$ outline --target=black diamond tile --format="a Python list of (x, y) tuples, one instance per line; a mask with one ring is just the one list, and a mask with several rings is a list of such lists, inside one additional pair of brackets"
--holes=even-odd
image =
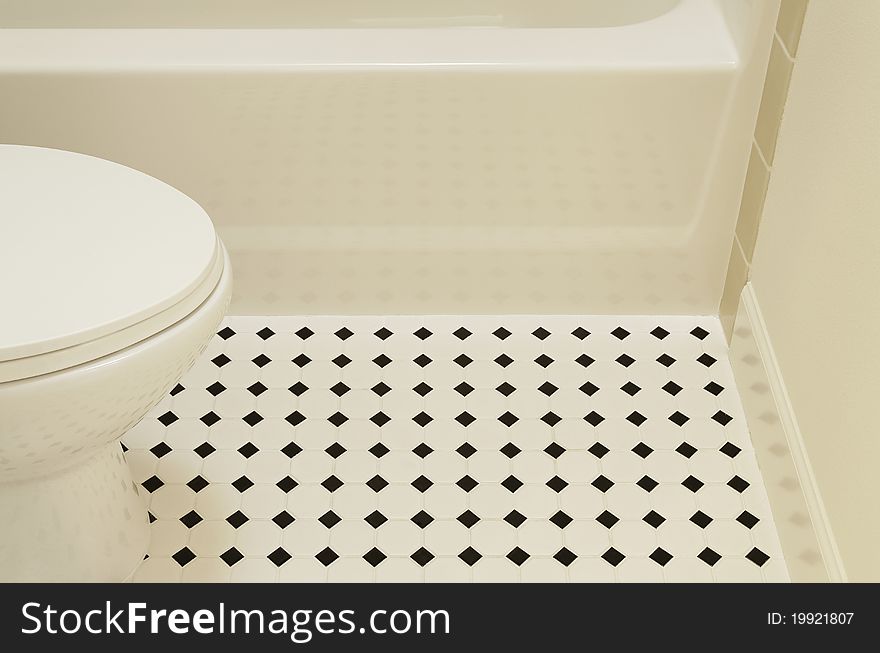
[(264, 354), (260, 354), (250, 361), (256, 365), (261, 368), (271, 362), (270, 358)]
[(612, 481), (603, 475), (600, 475), (594, 479), (591, 484), (602, 492), (607, 492), (614, 484)]
[(429, 551), (422, 546), (409, 557), (418, 564), (423, 567), (433, 560), (435, 556)]
[(281, 528), (284, 529), (295, 521), (295, 519), (290, 513), (285, 510), (277, 514), (272, 520), (277, 525)]
[(393, 361), (385, 354), (381, 354), (371, 361), (381, 368), (385, 367)]
[(620, 552), (613, 547), (611, 547), (603, 553), (601, 557), (610, 564), (615, 567), (619, 565), (625, 558), (624, 554)]
[(654, 337), (661, 340), (667, 337), (671, 333), (659, 326), (658, 326), (650, 332)]
[(498, 386), (496, 388), (496, 392), (497, 391), (505, 396), (509, 396), (511, 394), (516, 391), (516, 388), (507, 382), (503, 382)]
[(510, 331), (503, 327), (500, 327), (494, 331), (493, 334), (497, 339), (503, 340), (513, 334)]
[(590, 396), (594, 395), (600, 388), (591, 382), (587, 382), (579, 387), (579, 390)]
[(698, 450), (687, 442), (683, 442), (674, 450), (686, 458), (691, 458)]
[(757, 548), (752, 548), (751, 550), (745, 557), (759, 567), (761, 567), (771, 558), (765, 553)]
[(541, 420), (548, 424), (550, 427), (554, 426), (560, 422), (562, 418), (561, 418), (553, 412), (549, 412), (542, 416)]
[(526, 521), (526, 517), (516, 510), (513, 510), (504, 517), (505, 521), (515, 527), (519, 527), (523, 523)]
[(701, 488), (703, 487), (704, 483), (695, 477), (690, 474), (683, 482), (682, 480), (682, 485), (693, 492), (697, 492)]
[(288, 456), (290, 458), (292, 458), (301, 452), (302, 448), (294, 442), (290, 442), (281, 449), (281, 452)]
[(225, 391), (227, 387), (218, 381), (212, 384), (205, 389), (213, 396), (216, 396)]
[(265, 327), (257, 332), (256, 335), (262, 339), (267, 340), (272, 337), (275, 333), (270, 327)]
[(565, 454), (565, 449), (558, 444), (553, 442), (544, 449), (545, 454), (546, 453), (555, 459), (558, 459), (564, 452)]
[(285, 477), (277, 482), (276, 485), (280, 489), (285, 492), (289, 492), (299, 484), (289, 476), (285, 476)]
[(558, 493), (565, 489), (569, 484), (568, 482), (558, 476), (554, 476), (554, 477), (547, 481), (546, 485)]
[(637, 481), (637, 485), (647, 492), (651, 492), (652, 490), (656, 488), (659, 483), (650, 477), (646, 475)]
[(462, 354), (452, 360), (461, 367), (464, 368), (471, 364), (474, 360), (464, 354)]
[(423, 493), (433, 486), (433, 482), (429, 479), (423, 475), (421, 475), (412, 481), (411, 485), (419, 491)]
[(631, 396), (635, 396), (641, 389), (639, 386), (631, 382), (627, 382), (627, 383), (623, 385), (620, 389), (624, 392)]
[(217, 450), (208, 442), (204, 442), (193, 450), (194, 452), (202, 458), (205, 458)]
[(242, 493), (254, 485), (254, 484), (250, 479), (245, 476), (241, 476), (232, 483), (232, 486), (238, 491)]
[(551, 518), (550, 516), (550, 521), (555, 525), (560, 528), (564, 528), (574, 520), (568, 515), (560, 510), (555, 513)]
[(418, 425), (422, 427), (426, 427), (429, 423), (433, 421), (433, 418), (425, 412), (421, 412), (412, 418)]
[(735, 490), (740, 493), (744, 492), (750, 485), (745, 479), (743, 479), (737, 475), (736, 475), (728, 481), (727, 485)]
[(466, 427), (477, 420), (472, 415), (465, 411), (464, 411), (455, 418), (459, 423)]
[(550, 331), (542, 327), (539, 327), (533, 331), (532, 335), (540, 340), (544, 340), (551, 335)]
[(606, 510), (601, 513), (596, 519), (599, 523), (609, 529), (615, 525), (619, 520), (615, 515)]
[(596, 441), (592, 446), (588, 448), (588, 451), (597, 458), (601, 458), (607, 454), (610, 450), (601, 443)]
[(156, 458), (160, 458), (172, 451), (172, 448), (168, 444), (164, 442), (160, 442), (150, 449), (150, 451)]
[(268, 389), (265, 385), (260, 382), (256, 382), (247, 388), (248, 391), (255, 396), (258, 396), (268, 390)]
[(553, 556), (558, 562), (567, 567), (571, 565), (577, 558), (576, 554), (571, 551), (565, 547), (563, 547)]
[(309, 364), (311, 360), (306, 354), (300, 354), (291, 360), (293, 363), (302, 368)]
[(614, 360), (624, 367), (628, 367), (634, 363), (635, 359), (630, 356), (626, 354), (623, 354)]
[(724, 389), (724, 387), (713, 381), (707, 384), (703, 389), (717, 397)]
[(593, 426), (597, 426), (606, 419), (601, 415), (594, 411), (592, 411), (583, 418)]
[(244, 558), (244, 555), (240, 552), (234, 547), (232, 547), (220, 555), (221, 560), (230, 567), (231, 567), (238, 562)]
[(381, 397), (391, 391), (391, 387), (383, 382), (379, 382), (379, 383), (372, 387), (371, 390), (372, 392)]
[(552, 396), (559, 388), (553, 384), (548, 381), (539, 386), (538, 390), (547, 396)]
[(712, 417), (712, 419), (723, 426), (727, 425), (733, 418), (724, 412), (719, 410)]
[(463, 396), (466, 396), (472, 392), (473, 392), (474, 388), (466, 382), (462, 382), (453, 389)]
[(668, 552), (658, 546), (649, 556), (652, 560), (661, 566), (665, 566), (668, 562), (672, 560), (673, 556)]
[(206, 488), (210, 483), (200, 475), (196, 475), (194, 478), (189, 481), (186, 485), (192, 490), (197, 493)]
[(171, 556), (182, 568), (197, 557), (188, 547), (184, 547), (178, 551)]
[(321, 485), (330, 492), (334, 492), (343, 486), (343, 482), (339, 478), (334, 475), (328, 476), (328, 478), (321, 482)]
[(374, 528), (378, 528), (388, 520), (382, 513), (376, 510), (366, 517), (365, 520), (368, 524)]
[(164, 486), (164, 482), (156, 476), (154, 475), (147, 479), (141, 484), (148, 492), (152, 493)]
[(699, 510), (690, 517), (690, 521), (692, 522), (701, 528), (705, 529), (708, 525), (712, 523), (713, 519), (711, 517)]
[(331, 360), (338, 368), (343, 368), (352, 362), (350, 358), (344, 354), (341, 354), (338, 356)]
[(425, 340), (432, 335), (433, 335), (431, 331), (424, 327), (420, 327), (419, 329), (415, 331), (413, 335), (414, 335), (421, 340)]
[(741, 451), (741, 449), (732, 443), (726, 442), (719, 450), (726, 455), (731, 458), (735, 458)]
[(633, 447), (632, 451), (637, 455), (644, 459), (648, 457), (653, 451), (653, 449), (642, 441)]
[(253, 411), (242, 418), (248, 425), (252, 427), (263, 421), (263, 417), (256, 412), (257, 411)]
[(668, 419), (674, 423), (679, 426), (683, 426), (690, 418), (679, 411), (675, 411)]
[(305, 340), (314, 335), (313, 331), (307, 327), (303, 327), (294, 333), (303, 340)]
[(375, 336), (383, 341), (387, 339), (394, 334), (390, 330), (385, 327), (383, 327), (374, 332)]
[(715, 358), (710, 355), (706, 353), (704, 353), (696, 359), (697, 361), (707, 367), (711, 367), (715, 362), (717, 362)]
[(267, 558), (274, 564), (278, 567), (280, 567), (293, 557), (286, 550), (281, 547), (279, 547), (269, 554), (268, 554)]
[(465, 475), (455, 483), (465, 492), (469, 492), (478, 485), (478, 482), (468, 475)]
[(375, 492), (379, 492), (386, 487), (389, 483), (379, 475), (376, 475), (369, 480), (366, 484), (371, 489)]
[(340, 557), (331, 549), (332, 548), (327, 547), (324, 549), (315, 556), (324, 566), (328, 566)]
[(420, 510), (409, 519), (414, 524), (420, 528), (426, 528), (430, 525), (434, 518), (423, 510)]
[(259, 451), (259, 450), (253, 443), (249, 442), (243, 445), (238, 449), (238, 453), (245, 458), (249, 458)]
[(336, 459), (347, 451), (339, 442), (335, 442), (329, 446), (325, 449), (325, 453)]
[(227, 517), (226, 521), (236, 529), (240, 527), (249, 521), (249, 518), (245, 514), (240, 511), (236, 511)]
[(298, 382), (288, 388), (290, 392), (297, 396), (301, 396), (305, 392), (308, 390), (308, 387), (301, 382)]
[(463, 551), (459, 554), (459, 558), (463, 561), (470, 566), (472, 566), (482, 558), (482, 555), (472, 547), (468, 547)]
[(432, 362), (432, 359), (425, 354), (421, 354), (412, 361), (423, 368)]
[(542, 354), (536, 358), (534, 362), (541, 366), (542, 368), (546, 368), (555, 361), (550, 357), (545, 354)]
[(216, 334), (226, 341), (227, 340), (237, 333), (229, 327), (225, 327)]
[(466, 442), (465, 442), (456, 449), (456, 452), (460, 454), (463, 458), (468, 458), (476, 452), (476, 450), (473, 446)]
[(659, 356), (656, 361), (662, 365), (668, 368), (669, 367), (676, 362), (676, 359), (665, 353)]
[(662, 389), (672, 396), (676, 396), (683, 388), (679, 385), (672, 381), (667, 382), (662, 388)]
[(582, 327), (578, 327), (573, 330), (571, 334), (579, 340), (583, 340), (590, 335), (590, 332)]
[(504, 425), (511, 427), (520, 419), (508, 411), (507, 411), (498, 418)]
[(530, 558), (529, 554), (519, 547), (516, 547), (508, 553), (506, 557), (519, 567), (526, 562)]
[(619, 326), (612, 331), (611, 330), (611, 334), (620, 340), (623, 340), (630, 335), (630, 332)]
[(690, 333), (695, 337), (701, 340), (705, 339), (710, 333), (703, 328), (698, 326), (693, 329)]
[(502, 354), (494, 359), (494, 362), (502, 367), (507, 367), (513, 362), (512, 358), (505, 354)]
[(212, 411), (210, 411), (200, 418), (200, 419), (205, 425), (209, 427), (218, 422), (221, 418), (217, 414)]
[(200, 522), (204, 520), (196, 511), (192, 510), (180, 518), (180, 520), (186, 527), (191, 529)]
[(753, 528), (760, 520), (748, 511), (744, 511), (735, 519), (744, 526), (749, 529)]
[(317, 519), (322, 523), (322, 525), (329, 529), (339, 523), (342, 519), (335, 513), (330, 509)]
[(421, 458), (424, 458), (432, 453), (433, 449), (428, 445), (424, 443), (421, 443), (413, 449), (413, 453), (414, 453)]
[(512, 443), (509, 442), (500, 449), (501, 453), (502, 453), (509, 458), (513, 458), (521, 452), (521, 449)]
[(628, 415), (626, 419), (633, 424), (637, 426), (641, 426), (645, 422), (647, 418), (638, 412), (634, 411)]
[(595, 359), (584, 353), (575, 358), (575, 362), (586, 368), (595, 362)]
[(351, 330), (346, 327), (342, 327), (333, 334), (344, 342), (346, 340), (355, 334)]
[(473, 334), (469, 330), (464, 327), (460, 327), (453, 332), (453, 336), (454, 335), (461, 340), (465, 340)]
[(231, 362), (231, 359), (224, 354), (220, 354), (211, 360), (212, 363), (219, 368)]
[(710, 567), (715, 565), (721, 558), (719, 554), (710, 548), (706, 547), (696, 556)]
[(371, 447), (368, 451), (377, 458), (380, 458), (388, 453), (390, 449), (382, 443), (380, 442)]
[(516, 476), (511, 475), (501, 482), (501, 485), (511, 492), (516, 492), (524, 483), (515, 477)]
[(416, 393), (423, 397), (425, 396), (434, 389), (426, 383), (422, 382), (412, 388)]
[(380, 427), (381, 427), (388, 423), (392, 419), (382, 411), (380, 411), (370, 418), (373, 423)]
[(165, 426), (169, 426), (175, 422), (179, 419), (173, 412), (169, 411), (158, 417), (158, 421), (159, 421)]
[(169, 392), (170, 396), (175, 396), (186, 389), (179, 382), (178, 384), (176, 384), (174, 388)]
[(123, 442), (120, 442), (120, 446), (123, 453), (125, 453), (130, 450), (129, 449)]
[(345, 415), (337, 411), (327, 419), (332, 424), (337, 427), (341, 427), (348, 419)]
[(474, 526), (479, 521), (479, 517), (475, 514), (469, 510), (467, 510), (457, 517), (457, 520), (465, 526), (465, 527), (470, 528)]
[(644, 516), (643, 520), (654, 528), (658, 528), (666, 521), (664, 517), (658, 513), (652, 510)]
[(336, 395), (341, 397), (352, 389), (343, 382), (339, 382), (335, 384), (329, 389)]

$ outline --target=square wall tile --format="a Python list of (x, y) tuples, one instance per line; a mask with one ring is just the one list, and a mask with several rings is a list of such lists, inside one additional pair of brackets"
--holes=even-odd
[(793, 62), (784, 51), (778, 39), (774, 38), (764, 85), (761, 103), (755, 131), (755, 139), (768, 164), (772, 166), (778, 132), (787, 95)]
[(765, 165), (757, 148), (753, 145), (749, 161), (748, 170), (744, 187), (736, 229), (736, 233), (746, 258), (749, 263), (753, 253), (769, 180), (770, 171)]
[(792, 57), (796, 56), (800, 36), (808, 2), (808, 0), (782, 0), (777, 22), (776, 29), (779, 36), (789, 53)]

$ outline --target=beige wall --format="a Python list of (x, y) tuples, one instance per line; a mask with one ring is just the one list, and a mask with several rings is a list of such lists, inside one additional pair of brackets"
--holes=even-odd
[(775, 157), (751, 270), (751, 279), (850, 581), (880, 581), (880, 418), (877, 395), (880, 389), (880, 147), (880, 3), (876, 0), (812, 0), (806, 16)]

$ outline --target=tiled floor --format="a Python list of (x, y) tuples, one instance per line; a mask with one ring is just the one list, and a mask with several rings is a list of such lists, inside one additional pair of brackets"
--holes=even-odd
[(150, 554), (133, 577), (138, 581), (786, 581), (788, 577), (727, 358), (726, 345), (716, 318), (531, 316), (333, 317), (230, 317), (205, 354), (166, 399), (124, 438), (128, 456), (153, 518)]

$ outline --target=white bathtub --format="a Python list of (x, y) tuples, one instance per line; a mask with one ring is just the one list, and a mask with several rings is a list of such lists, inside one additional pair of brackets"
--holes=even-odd
[(78, 2), (76, 12), (60, 0), (0, 0), (0, 64), (0, 141), (51, 146), (102, 156), (141, 169), (178, 187), (206, 206), (230, 249), (238, 282), (233, 313), (716, 313), (721, 290), (778, 1), (774, 0), (604, 0), (408, 2), (397, 1), (251, 2), (188, 2)]

